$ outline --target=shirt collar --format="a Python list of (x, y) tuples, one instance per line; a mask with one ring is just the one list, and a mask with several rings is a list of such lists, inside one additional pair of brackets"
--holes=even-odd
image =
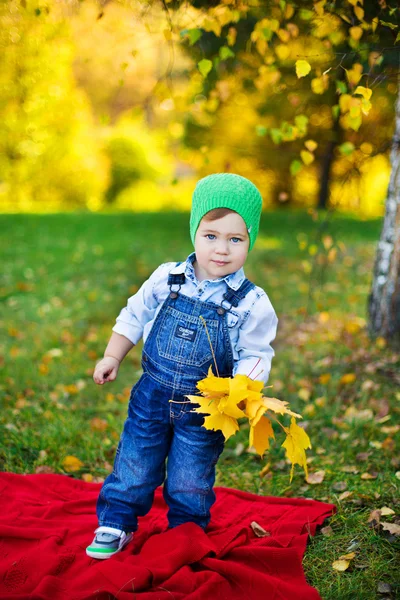
[[(198, 282), (194, 269), (193, 264), (196, 259), (195, 251), (193, 252), (187, 257), (186, 261), (173, 268), (170, 272), (172, 274), (179, 274), (184, 273), (190, 280), (194, 282)], [(224, 281), (231, 289), (235, 290), (239, 289), (245, 278), (244, 270), (242, 266), (239, 270), (224, 277), (223, 278), (206, 280), (214, 283)]]

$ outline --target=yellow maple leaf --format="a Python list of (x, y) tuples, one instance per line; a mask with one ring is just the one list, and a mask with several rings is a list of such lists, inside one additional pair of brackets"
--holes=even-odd
[(197, 396), (192, 395), (188, 395), (187, 398), (193, 403), (199, 404), (199, 407), (195, 407), (193, 410), (198, 413), (204, 414), (208, 414), (212, 415), (218, 413), (218, 402), (213, 399), (209, 397)]
[(296, 417), (301, 418), (301, 415), (294, 412), (287, 408), (288, 402), (286, 401), (282, 401), (276, 398), (264, 397), (263, 402), (265, 408), (279, 414), (288, 414), (292, 416), (292, 417)]
[(241, 418), (246, 416), (244, 412), (238, 407), (234, 397), (230, 395), (224, 397), (220, 400), (218, 405), (218, 409), (221, 414), (225, 414), (236, 419)]
[(229, 394), (230, 388), (229, 378), (223, 378), (215, 376), (212, 372), (212, 369), (210, 365), (207, 377), (201, 380), (197, 383), (197, 387), (201, 393), (205, 393), (213, 397), (222, 397)]
[(274, 438), (274, 434), (271, 422), (268, 418), (262, 417), (255, 425), (251, 424), (250, 428), (249, 441), (249, 447), (253, 446), (259, 455), (263, 456), (264, 452), (269, 448), (269, 438)]
[(308, 475), (308, 471), (307, 467), (305, 449), (311, 448), (311, 442), (306, 432), (296, 424), (294, 417), (292, 416), (290, 428), (283, 428), (288, 435), (282, 445), (285, 448), (287, 457), (292, 464), (290, 479), (290, 483), (292, 480), (294, 469), (294, 465), (297, 464), (304, 468), (307, 477)]
[(245, 399), (248, 394), (248, 378), (246, 375), (238, 374), (229, 380), (229, 395), (234, 402), (238, 403)]
[(226, 440), (227, 440), (239, 430), (237, 420), (224, 414), (218, 413), (210, 415), (205, 417), (204, 422), (204, 428), (211, 430), (221, 430)]
[(250, 392), (247, 399), (246, 404), (246, 414), (250, 421), (254, 419), (260, 408), (265, 412), (266, 408), (264, 404), (264, 399), (261, 393), (254, 392)]

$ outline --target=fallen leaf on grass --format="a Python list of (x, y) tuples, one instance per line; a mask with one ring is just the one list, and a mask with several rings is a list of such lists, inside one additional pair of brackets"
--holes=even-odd
[(346, 560), (337, 560), (332, 563), (332, 568), (337, 571), (346, 571), (350, 563), (350, 561)]
[(98, 417), (94, 417), (90, 422), (90, 426), (93, 431), (105, 431), (106, 428), (107, 430), (108, 425), (107, 421)]
[(334, 491), (338, 491), (343, 492), (347, 487), (347, 483), (343, 481), (342, 482), (338, 482), (334, 483), (332, 487)]
[(391, 594), (392, 590), (392, 588), (390, 584), (383, 582), (378, 582), (377, 591), (378, 593), (386, 595)]
[(400, 525), (393, 523), (381, 522), (381, 527), (382, 525), (383, 530), (389, 531), (390, 534), (395, 535), (400, 535)]
[(306, 478), (307, 483), (312, 484), (319, 484), (323, 482), (325, 475), (325, 471), (323, 470), (319, 470), (321, 471), (317, 471), (314, 473), (310, 473)]
[(386, 516), (395, 514), (395, 510), (394, 512), (391, 508), (385, 506), (380, 509), (379, 509), (382, 516)]
[(36, 466), (35, 473), (38, 473), (51, 474), (55, 473), (54, 469), (51, 467), (47, 465), (42, 465), (37, 467)]
[(374, 528), (376, 528), (379, 524), (380, 523), (381, 511), (377, 509), (373, 510), (372, 510), (369, 516), (368, 521), (369, 527)]
[(350, 384), (354, 382), (356, 379), (356, 375), (353, 373), (348, 373), (344, 375), (343, 375), (340, 380), (339, 383), (342, 385)]
[(362, 474), (361, 477), (362, 480), (373, 480), (377, 478), (378, 474), (376, 472), (370, 473), (366, 472)]
[(351, 406), (347, 408), (344, 414), (344, 419), (347, 421), (365, 422), (373, 419), (373, 413), (371, 409), (357, 410), (355, 407)]
[(332, 567), (334, 570), (341, 571), (346, 571), (349, 566), (352, 559), (356, 556), (356, 552), (351, 552), (344, 555), (340, 556), (338, 560), (337, 560), (332, 563)]
[(331, 526), (326, 526), (321, 529), (321, 533), (324, 535), (329, 537), (329, 536), (333, 535), (333, 530)]
[(351, 465), (344, 465), (341, 469), (343, 472), (351, 474), (358, 474), (359, 470), (355, 466)]
[(72, 455), (69, 455), (64, 458), (62, 465), (65, 471), (70, 472), (78, 471), (79, 470), (83, 467), (83, 463), (76, 457)]
[(339, 496), (339, 501), (342, 501), (352, 496), (354, 492), (346, 491)]

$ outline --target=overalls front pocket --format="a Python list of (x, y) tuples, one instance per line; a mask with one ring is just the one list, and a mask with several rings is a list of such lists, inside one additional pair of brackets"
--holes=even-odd
[[(200, 367), (205, 364), (213, 360), (211, 345), (215, 353), (218, 336), (218, 320), (214, 319), (206, 319), (207, 331), (200, 317), (184, 313), (175, 309), (171, 306), (167, 306), (164, 312), (162, 320), (157, 331), (156, 340), (157, 348), (158, 352), (161, 357), (180, 364), (195, 367)], [(207, 330), (209, 335), (208, 339)]]

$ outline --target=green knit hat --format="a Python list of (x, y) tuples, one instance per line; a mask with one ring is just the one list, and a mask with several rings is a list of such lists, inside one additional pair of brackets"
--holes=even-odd
[(194, 246), (195, 235), (201, 220), (205, 214), (211, 210), (218, 208), (228, 208), (238, 213), (243, 219), (246, 225), (250, 239), (249, 250), (251, 250), (255, 242), (258, 232), (262, 206), (262, 198), (260, 193), (256, 186), (249, 180), (239, 175), (230, 173), (217, 173), (205, 177), (198, 181), (195, 188), (192, 199), (192, 206), (190, 220), (190, 234)]

